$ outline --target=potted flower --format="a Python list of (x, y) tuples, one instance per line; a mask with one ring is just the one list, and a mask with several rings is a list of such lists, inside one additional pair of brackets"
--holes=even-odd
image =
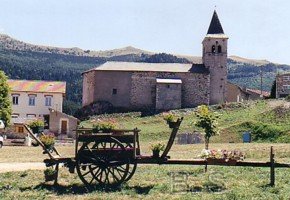
[(112, 121), (100, 121), (96, 123), (93, 126), (93, 133), (97, 133), (101, 131), (101, 132), (105, 133), (109, 133), (113, 130), (117, 128), (117, 125)]
[(172, 113), (167, 113), (163, 115), (163, 119), (166, 121), (169, 126), (169, 128), (174, 128), (176, 124), (175, 117)]
[(42, 120), (36, 119), (38, 120), (35, 120), (29, 123), (28, 125), (32, 130), (34, 134), (42, 132), (44, 127), (44, 121)]
[(57, 171), (55, 169), (51, 168), (48, 168), (44, 170), (45, 181), (51, 181), (55, 180), (55, 179), (57, 175)]
[(53, 134), (49, 134), (45, 135), (44, 134), (39, 137), (40, 140), (44, 145), (46, 149), (46, 150), (51, 151), (54, 147), (55, 142), (55, 138)]
[(200, 156), (201, 158), (205, 158), (206, 159), (208, 163), (212, 163), (216, 164), (223, 163), (227, 163), (231, 165), (235, 165), (237, 161), (242, 160), (244, 159), (245, 155), (241, 151), (233, 150), (235, 151), (219, 150), (209, 150), (203, 149)]
[(159, 142), (156, 143), (152, 144), (151, 143), (151, 148), (153, 155), (154, 158), (159, 158), (160, 151), (164, 151), (165, 145), (163, 143)]

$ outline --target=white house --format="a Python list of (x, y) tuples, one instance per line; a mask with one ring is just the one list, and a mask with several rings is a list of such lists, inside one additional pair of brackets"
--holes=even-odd
[(64, 82), (53, 81), (21, 80), (7, 80), (11, 90), (12, 112), (13, 110), (12, 117), (14, 122), (16, 118), (21, 119), (38, 118), (42, 118), (47, 119), (50, 113), (49, 108), (62, 112), (63, 103), (63, 99), (65, 95), (66, 91), (66, 83)]

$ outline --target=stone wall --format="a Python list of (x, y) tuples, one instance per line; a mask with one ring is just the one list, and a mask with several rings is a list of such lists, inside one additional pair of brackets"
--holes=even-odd
[(96, 81), (95, 78), (95, 71), (90, 71), (83, 74), (83, 89), (82, 102), (82, 106), (84, 106), (88, 105), (94, 101), (94, 94)]
[(227, 102), (242, 102), (249, 99), (249, 95), (243, 91), (242, 90), (240, 87), (232, 83), (228, 82), (226, 86), (227, 86), (226, 101)]
[(181, 107), (181, 84), (179, 83), (157, 83), (156, 88), (156, 110), (163, 110), (180, 109)]
[(132, 75), (132, 85), (130, 97), (131, 107), (135, 109), (150, 108), (155, 108), (156, 96), (156, 78), (178, 78), (182, 80), (181, 91), (181, 107), (194, 107), (198, 105), (205, 104), (209, 104), (209, 75), (205, 74), (189, 73), (190, 72), (184, 73), (160, 72), (134, 72)]
[[(228, 40), (226, 36), (222, 37), (209, 36), (207, 35), (203, 41), (203, 62), (206, 67), (210, 70), (210, 104), (217, 104), (221, 103), (225, 101), (226, 90), (227, 76), (227, 40)], [(219, 45), (221, 48), (221, 52), (217, 52)], [(215, 48), (215, 52), (212, 52), (212, 47), (214, 46)]]
[(62, 120), (67, 121), (67, 134), (66, 132), (67, 137), (74, 138), (75, 136), (76, 131), (78, 123), (78, 119), (74, 117), (61, 112), (56, 111), (52, 109), (50, 111), (49, 126), (49, 130), (57, 135), (61, 133), (61, 122), (64, 121)]
[(286, 97), (286, 96), (290, 95), (290, 73), (285, 74), (277, 75), (276, 80), (276, 92), (277, 90), (276, 98)]

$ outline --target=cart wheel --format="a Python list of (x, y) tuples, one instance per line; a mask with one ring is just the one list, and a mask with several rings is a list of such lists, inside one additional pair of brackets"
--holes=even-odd
[[(130, 160), (129, 170), (126, 178), (125, 179), (126, 182), (130, 180), (134, 174), (136, 170), (137, 166), (137, 162), (135, 160), (131, 159)], [(130, 143), (126, 143), (125, 149), (126, 148), (133, 148), (132, 144)]]
[(109, 138), (101, 138), (97, 141), (89, 142), (84, 142), (77, 154), (76, 159), (76, 166), (77, 172), (79, 176), (82, 181), (87, 187), (91, 187), (97, 184), (104, 186), (114, 187), (119, 185), (124, 182), (128, 174), (130, 162), (130, 160), (126, 154), (126, 148), (116, 139), (111, 137)]

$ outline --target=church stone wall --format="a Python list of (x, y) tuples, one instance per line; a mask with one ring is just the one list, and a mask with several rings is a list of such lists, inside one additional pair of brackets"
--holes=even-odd
[(180, 109), (181, 107), (181, 84), (179, 83), (157, 83), (156, 88), (156, 110), (163, 110)]
[(190, 72), (184, 73), (160, 72), (132, 72), (132, 78), (130, 100), (131, 108), (138, 109), (155, 108), (156, 104), (156, 78), (178, 78), (182, 80), (181, 89), (181, 107), (194, 107), (201, 104), (209, 104), (209, 84), (210, 82), (209, 75), (205, 74), (189, 73)]
[(96, 81), (95, 78), (95, 71), (89, 71), (91, 72), (84, 73), (83, 76), (83, 89), (82, 102), (82, 106), (84, 106), (88, 105), (94, 101), (94, 93)]

